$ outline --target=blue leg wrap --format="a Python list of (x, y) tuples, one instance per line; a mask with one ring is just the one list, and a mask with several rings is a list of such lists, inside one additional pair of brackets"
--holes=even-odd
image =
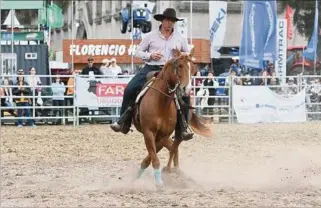
[(159, 169), (155, 169), (154, 172), (154, 174), (157, 185), (163, 185), (163, 182), (161, 174), (161, 170)]
[(142, 175), (144, 173), (145, 169), (143, 169), (140, 167), (137, 173), (137, 174), (136, 178), (139, 179)]

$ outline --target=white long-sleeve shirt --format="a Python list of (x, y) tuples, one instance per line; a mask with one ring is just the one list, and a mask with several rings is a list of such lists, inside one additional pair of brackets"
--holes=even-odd
[[(172, 34), (169, 38), (168, 40), (161, 34), (160, 30), (156, 30), (149, 33), (145, 36), (137, 47), (135, 54), (136, 57), (142, 59), (146, 64), (153, 65), (165, 65), (166, 62), (172, 58), (172, 54), (173, 49), (177, 48), (178, 49), (182, 52), (189, 52), (189, 49), (188, 44), (186, 40), (181, 34), (174, 30)], [(155, 52), (160, 52), (163, 56), (159, 61), (151, 60), (151, 54)]]

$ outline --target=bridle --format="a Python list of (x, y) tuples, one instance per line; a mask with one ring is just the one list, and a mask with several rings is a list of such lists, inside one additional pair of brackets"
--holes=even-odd
[[(179, 68), (179, 61), (181, 58), (181, 56), (174, 58), (169, 61), (169, 64), (171, 64), (173, 68), (173, 72), (175, 77), (176, 77), (176, 81), (174, 86), (172, 88), (171, 86), (167, 81), (166, 85), (167, 83), (168, 92), (166, 93), (159, 90), (151, 86), (148, 87), (152, 89), (153, 89), (159, 92), (167, 97), (171, 98), (173, 97), (173, 93), (176, 92), (181, 82), (180, 82), (178, 70)], [(188, 63), (194, 64), (193, 60), (189, 58), (187, 59)], [(191, 69), (189, 69), (189, 80), (191, 77)]]
[[(176, 76), (176, 82), (173, 88), (171, 88), (171, 87), (167, 82), (168, 89), (168, 93), (171, 94), (175, 92), (180, 84), (179, 74), (178, 72), (179, 64), (178, 60), (179, 62), (180, 57), (176, 58), (175, 58), (170, 61), (171, 65), (172, 63), (174, 75)], [(193, 60), (189, 58), (187, 59), (188, 63), (193, 64), (194, 64)], [(189, 74), (189, 81), (191, 78), (191, 70), (190, 68), (188, 72)]]

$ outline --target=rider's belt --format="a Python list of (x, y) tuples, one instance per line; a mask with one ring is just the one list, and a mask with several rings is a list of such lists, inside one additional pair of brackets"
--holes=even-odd
[(148, 66), (155, 67), (159, 67), (157, 68), (162, 69), (164, 65), (150, 65)]

